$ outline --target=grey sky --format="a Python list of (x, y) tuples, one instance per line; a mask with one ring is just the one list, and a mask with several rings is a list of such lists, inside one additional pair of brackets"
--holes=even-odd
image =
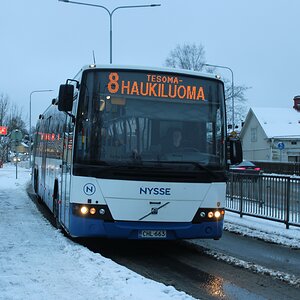
[[(299, 50), (300, 43), (299, 24), (300, 0), (217, 0), (213, 1), (195, 0), (163, 0), (159, 1), (133, 0), (120, 1), (96, 0), (81, 1), (105, 6), (110, 9), (120, 5), (129, 5), (161, 3), (162, 7), (127, 9), (117, 11), (113, 18), (113, 63), (125, 65), (162, 66), (169, 53), (177, 44), (190, 43), (202, 44), (205, 48), (207, 63), (228, 66), (233, 70), (236, 84), (252, 87), (246, 94), (249, 106), (292, 107), (292, 97), (300, 93), (299, 73), (300, 69)], [(11, 101), (19, 105), (28, 121), (29, 96), (32, 91), (42, 89), (53, 89), (54, 92), (34, 94), (32, 98), (32, 123), (35, 123), (37, 117), (50, 103), (52, 98), (56, 97), (59, 85), (68, 78), (72, 78), (83, 65), (92, 63), (92, 51), (95, 50), (97, 64), (109, 64), (109, 18), (107, 12), (103, 9), (64, 3), (56, 0), (2, 0), (0, 6), (0, 92), (8, 95)], [(217, 72), (230, 79), (230, 73), (224, 69)]]

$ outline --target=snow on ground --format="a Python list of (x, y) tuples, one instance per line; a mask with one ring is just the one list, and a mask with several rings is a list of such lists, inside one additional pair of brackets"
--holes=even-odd
[(19, 168), (18, 177), (16, 180), (15, 167), (11, 165), (4, 165), (4, 168), (0, 168), (0, 235), (1, 239), (0, 248), (0, 300), (21, 300), (81, 299), (103, 299), (107, 300), (114, 299), (121, 300), (134, 299), (139, 300), (146, 299), (172, 299), (185, 300), (193, 298), (182, 292), (177, 291), (174, 287), (155, 282), (139, 275), (122, 266), (71, 241), (63, 236), (63, 234), (53, 228), (37, 209), (26, 193), (26, 186), (30, 178), (29, 171), (25, 169)]
[(300, 227), (292, 226), (288, 229), (286, 229), (286, 225), (282, 223), (262, 219), (249, 216), (244, 216), (240, 218), (239, 214), (231, 212), (226, 211), (225, 217), (224, 228), (226, 230), (240, 234), (246, 236), (257, 238), (269, 242), (283, 245), (295, 248), (300, 249)]
[[(30, 178), (29, 170), (18, 168), (18, 179), (16, 179), (15, 167), (11, 165), (5, 165), (0, 170), (0, 235), (1, 239), (0, 248), (0, 298), (5, 300), (28, 299), (32, 300), (39, 299), (112, 299), (163, 299), (194, 299), (184, 293), (178, 291), (174, 288), (145, 278), (110, 260), (90, 251), (84, 247), (73, 242), (63, 236), (59, 231), (54, 229), (42, 216), (26, 193), (26, 186)], [(284, 224), (247, 216), (240, 218), (238, 214), (226, 212), (225, 221), (225, 229), (237, 233), (296, 248), (300, 248), (300, 228), (291, 226), (287, 231)], [(272, 270), (213, 251), (206, 249), (206, 253), (220, 260), (260, 273), (268, 274), (296, 286), (300, 285), (300, 279), (283, 273)]]
[[(268, 220), (266, 220), (249, 216), (244, 216), (240, 218), (239, 214), (227, 211), (225, 212), (224, 230), (225, 230), (246, 236), (263, 240), (267, 242), (278, 244), (294, 248), (295, 249), (300, 249), (300, 227), (292, 226), (288, 229), (286, 229), (285, 224)], [(215, 250), (207, 249), (203, 251), (208, 255), (225, 262), (242, 268), (248, 269), (256, 273), (265, 274), (285, 282), (296, 287), (300, 287), (300, 278), (290, 274), (266, 268), (262, 266), (255, 264), (252, 262), (239, 259)], [(192, 241), (189, 243), (195, 244), (198, 242)]]

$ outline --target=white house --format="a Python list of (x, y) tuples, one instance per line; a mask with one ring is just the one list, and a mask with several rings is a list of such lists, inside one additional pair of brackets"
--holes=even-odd
[(298, 96), (294, 98), (295, 103), (294, 108), (251, 108), (248, 113), (240, 134), (240, 137), (242, 141), (244, 158), (246, 160), (261, 161), (294, 162), (300, 162), (300, 97)]

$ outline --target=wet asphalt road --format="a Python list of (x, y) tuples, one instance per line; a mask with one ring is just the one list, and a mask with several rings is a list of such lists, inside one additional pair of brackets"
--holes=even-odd
[(215, 250), (221, 253), (232, 256), (239, 259), (262, 266), (266, 268), (290, 274), (294, 275), (300, 278), (300, 245), (297, 249), (266, 242), (253, 238), (246, 237), (226, 231), (224, 231), (221, 239), (217, 241), (213, 240), (195, 240), (190, 242), (210, 250)]
[[(264, 299), (299, 299), (300, 289), (266, 275), (253, 273), (248, 270), (231, 265), (213, 258), (206, 254), (207, 249), (216, 250), (222, 253), (275, 270), (293, 274), (299, 278), (300, 264), (300, 254), (298, 250), (280, 246), (226, 232), (219, 241), (209, 240), (193, 240), (197, 245), (197, 250), (186, 246), (185, 243), (177, 242), (126, 241), (99, 239), (76, 239), (75, 241), (87, 247), (93, 251), (111, 259), (120, 264), (146, 277), (165, 284), (173, 286), (177, 289), (187, 293), (198, 299), (253, 299), (257, 300)], [(53, 219), (48, 210), (29, 193), (38, 208), (47, 219), (53, 223)]]
[(254, 273), (249, 270), (237, 267), (215, 259), (207, 255), (204, 248), (193, 249), (180, 242), (153, 242), (98, 240), (100, 239), (87, 240), (83, 239), (78, 241), (91, 250), (111, 259), (120, 264), (146, 277), (165, 284), (174, 286), (177, 289), (185, 292), (198, 299), (256, 299), (299, 299), (300, 289), (289, 285), (279, 280), (266, 275)]

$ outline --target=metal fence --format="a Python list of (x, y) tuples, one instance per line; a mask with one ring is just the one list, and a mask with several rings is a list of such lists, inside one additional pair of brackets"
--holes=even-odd
[(227, 187), (226, 208), (227, 210), (239, 213), (241, 217), (244, 215), (249, 215), (253, 216), (285, 223), (288, 229), (289, 225), (300, 226), (300, 177), (268, 175), (262, 174), (250, 174), (230, 173)]

